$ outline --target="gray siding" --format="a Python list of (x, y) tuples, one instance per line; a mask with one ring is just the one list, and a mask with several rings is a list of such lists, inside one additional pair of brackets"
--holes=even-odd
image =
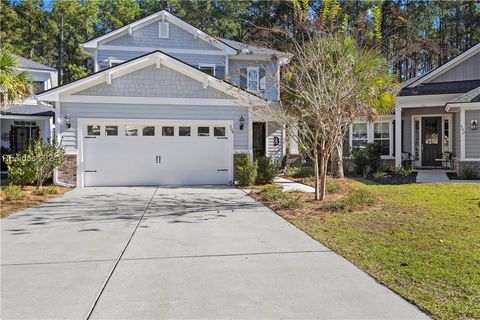
[(472, 120), (476, 120), (480, 121), (480, 110), (466, 110), (465, 113), (465, 158), (473, 158), (480, 159), (480, 129), (472, 130), (470, 126)]
[[(217, 66), (221, 66), (223, 71), (225, 66), (225, 56), (221, 55), (211, 55), (189, 54), (167, 53), (167, 54), (176, 58), (192, 66), (197, 67), (201, 63), (210, 64), (214, 64)], [(149, 52), (135, 51), (105, 50), (99, 50), (97, 58), (98, 60), (100, 70), (104, 69), (110, 66), (108, 64), (108, 59), (118, 60), (122, 60), (127, 61), (138, 57), (144, 55)], [(223, 72), (221, 76), (216, 75), (221, 78), (223, 77)]]
[(171, 23), (169, 23), (169, 39), (159, 38), (159, 27), (158, 22), (154, 22), (138, 30), (134, 30), (132, 35), (125, 35), (101, 44), (109, 45), (158, 48), (174, 48), (189, 49), (212, 50), (221, 50), (211, 44), (198, 38), (195, 40), (194, 35), (178, 27)]
[(480, 54), (476, 54), (476, 55), (470, 58), (432, 80), (431, 82), (459, 81), (480, 79)]
[(402, 110), (402, 117), (404, 129), (403, 132), (403, 145), (402, 152), (412, 152), (412, 116), (415, 115), (443, 114), (448, 114), (444, 109), (444, 107), (426, 107), (424, 108), (407, 108)]
[(259, 94), (267, 99), (271, 101), (278, 101), (278, 92), (276, 82), (276, 73), (278, 69), (278, 63), (270, 61), (250, 60), (230, 60), (229, 65), (230, 70), (231, 78), (230, 82), (234, 83), (235, 85), (240, 86), (240, 79), (241, 69), (249, 67), (264, 67), (267, 71), (267, 75), (266, 88), (265, 92), (260, 92)]
[(228, 99), (232, 97), (210, 87), (204, 89), (202, 83), (169, 68), (164, 66), (158, 69), (154, 64), (147, 67), (117, 78), (113, 79), (111, 84), (104, 83), (84, 90), (75, 94), (78, 95), (109, 96), (153, 97), (188, 98), (195, 98)]
[(68, 129), (62, 125), (60, 129), (61, 131), (62, 143), (69, 152), (77, 150), (77, 118), (99, 118), (140, 119), (166, 119), (170, 120), (174, 119), (183, 120), (234, 120), (234, 149), (248, 149), (248, 125), (241, 131), (239, 127), (239, 120), (242, 115), (245, 119), (245, 123), (248, 123), (250, 114), (249, 113), (247, 107), (231, 106), (187, 106), (147, 105), (107, 104), (67, 103), (61, 103), (60, 112), (60, 120), (68, 113), (71, 117), (72, 126)]
[[(267, 156), (276, 162), (280, 163), (283, 157), (283, 133), (282, 126), (275, 122), (267, 122), (267, 133), (266, 152)], [(279, 143), (276, 147), (274, 144), (275, 137), (278, 137)]]

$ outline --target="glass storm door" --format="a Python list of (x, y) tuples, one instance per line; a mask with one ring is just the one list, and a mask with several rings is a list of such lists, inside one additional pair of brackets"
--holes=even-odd
[(422, 151), (422, 166), (435, 166), (436, 164), (435, 159), (440, 158), (442, 153), (442, 145), (443, 141), (442, 130), (442, 117), (423, 117), (422, 120), (422, 142), (423, 146)]

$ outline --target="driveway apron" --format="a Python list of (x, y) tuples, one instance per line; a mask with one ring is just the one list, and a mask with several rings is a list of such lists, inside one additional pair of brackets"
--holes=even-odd
[(324, 246), (309, 237), (266, 207), (247, 196), (241, 190), (224, 187), (161, 188), (89, 188), (75, 190), (54, 201), (25, 211), (2, 221), (2, 318), (150, 319), (169, 318), (279, 318), (420, 319), (428, 317), (415, 307)]

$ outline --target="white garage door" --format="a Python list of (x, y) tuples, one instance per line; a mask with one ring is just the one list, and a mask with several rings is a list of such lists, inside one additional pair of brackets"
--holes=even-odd
[(114, 123), (102, 123), (90, 121), (83, 125), (83, 144), (82, 148), (83, 162), (83, 180), (85, 186), (183, 185), (214, 184), (228, 184), (231, 180), (230, 175), (232, 158), (232, 134), (228, 123), (188, 122), (180, 123), (176, 122), (154, 123), (142, 122), (142, 124)]

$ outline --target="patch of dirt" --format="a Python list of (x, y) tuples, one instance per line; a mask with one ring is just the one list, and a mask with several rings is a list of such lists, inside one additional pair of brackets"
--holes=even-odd
[(68, 191), (73, 189), (62, 187), (56, 187), (58, 194), (33, 195), (33, 191), (36, 189), (35, 186), (23, 186), (22, 190), (26, 196), (25, 199), (19, 200), (13, 200), (7, 201), (3, 193), (0, 193), (0, 215), (2, 219), (17, 212), (43, 202), (61, 195)]

